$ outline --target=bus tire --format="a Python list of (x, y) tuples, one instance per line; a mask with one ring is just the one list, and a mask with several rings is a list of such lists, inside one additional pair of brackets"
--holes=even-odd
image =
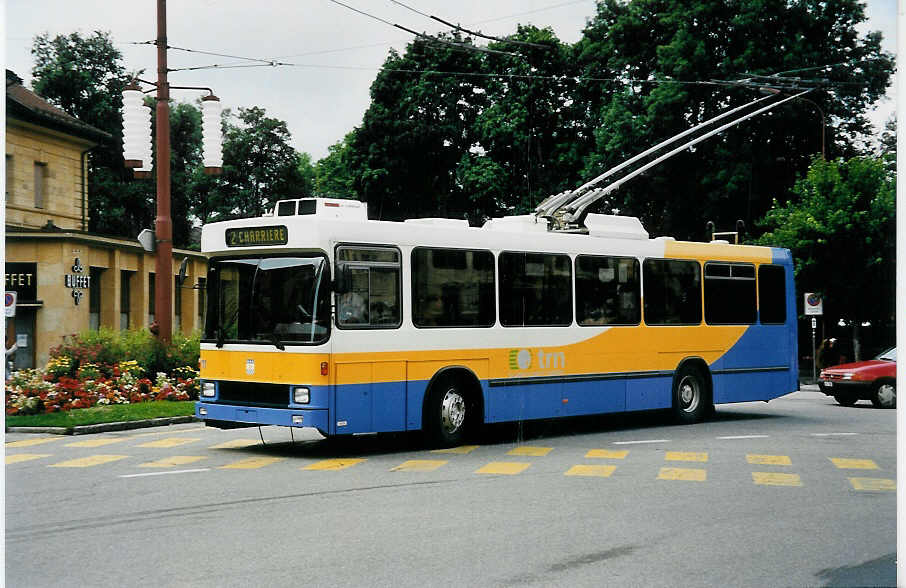
[(450, 447), (460, 444), (465, 437), (470, 423), (476, 415), (471, 414), (476, 406), (470, 402), (465, 387), (460, 379), (455, 377), (442, 377), (431, 385), (425, 403), (424, 428), (430, 443), (435, 446), (444, 447)]
[(690, 364), (685, 364), (677, 371), (674, 379), (673, 402), (673, 412), (675, 420), (681, 424), (689, 424), (701, 421), (714, 410), (706, 378), (698, 367)]

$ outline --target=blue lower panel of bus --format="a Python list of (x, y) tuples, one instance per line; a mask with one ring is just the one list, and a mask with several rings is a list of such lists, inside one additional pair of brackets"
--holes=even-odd
[(335, 428), (331, 431), (337, 434), (363, 433), (380, 431), (385, 432), (406, 431), (406, 382), (386, 382), (384, 383), (352, 384), (336, 386), (335, 399)]
[[(306, 427), (312, 427), (324, 432), (329, 430), (328, 413), (326, 409), (273, 408), (217, 404), (200, 401), (195, 406), (195, 416), (201, 419), (267, 425)], [(302, 423), (293, 423), (293, 416), (302, 417)], [(206, 414), (202, 414), (202, 410), (206, 411)]]

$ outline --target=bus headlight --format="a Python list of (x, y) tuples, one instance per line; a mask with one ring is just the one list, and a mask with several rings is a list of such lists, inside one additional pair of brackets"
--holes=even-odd
[(293, 390), (293, 402), (297, 404), (308, 404), (310, 401), (310, 391), (308, 387), (295, 387)]
[(214, 382), (203, 382), (201, 389), (201, 396), (206, 397), (214, 397), (216, 394), (216, 387)]

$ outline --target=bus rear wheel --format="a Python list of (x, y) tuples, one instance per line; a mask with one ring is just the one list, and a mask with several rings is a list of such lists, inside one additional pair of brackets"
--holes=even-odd
[(689, 424), (701, 421), (709, 414), (713, 407), (705, 379), (700, 370), (693, 366), (687, 365), (680, 368), (677, 373), (674, 380), (673, 403), (673, 411), (676, 421), (682, 424)]
[(453, 378), (447, 378), (434, 384), (429, 392), (425, 408), (425, 429), (430, 441), (434, 445), (447, 447), (459, 444), (465, 437), (468, 425), (473, 417), (471, 407), (463, 386), (459, 381)]

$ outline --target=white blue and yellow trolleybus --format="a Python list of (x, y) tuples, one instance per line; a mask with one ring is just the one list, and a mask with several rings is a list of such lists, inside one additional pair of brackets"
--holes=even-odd
[(701, 420), (718, 404), (772, 399), (798, 389), (796, 314), (792, 262), (789, 250), (718, 242), (682, 242), (666, 237), (651, 238), (635, 217), (584, 214), (581, 231), (551, 232), (548, 220), (535, 214), (492, 219), (479, 229), (456, 219), (416, 219), (400, 222), (368, 220), (364, 202), (311, 198), (281, 201), (270, 216), (209, 224), (203, 228), (202, 249), (210, 257), (206, 286), (206, 316), (201, 352), (202, 395), (195, 414), (212, 426), (229, 427), (263, 425), (315, 428), (324, 435), (423, 430), (438, 445), (452, 445), (481, 424), (655, 409), (671, 409), (682, 423)]

